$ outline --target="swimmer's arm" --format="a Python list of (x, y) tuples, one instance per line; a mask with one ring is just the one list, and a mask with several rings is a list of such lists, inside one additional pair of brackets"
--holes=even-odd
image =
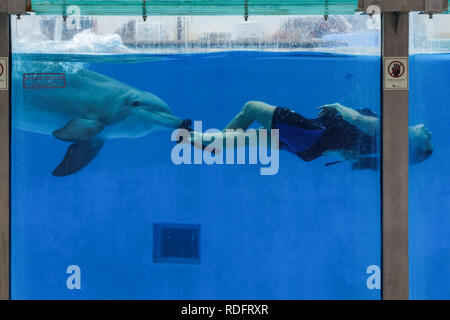
[(363, 115), (357, 111), (353, 109), (344, 106), (338, 103), (330, 105), (326, 105), (319, 108), (322, 110), (331, 109), (335, 110), (341, 114), (343, 119), (356, 127), (360, 130), (370, 135), (376, 135), (379, 131), (381, 122), (379, 118), (376, 117)]
[(363, 115), (357, 111), (343, 106), (339, 107), (345, 109), (342, 114), (341, 110), (340, 112), (342, 115), (344, 120), (355, 126), (360, 130), (372, 136), (377, 134), (379, 132), (380, 124), (380, 119), (376, 117)]

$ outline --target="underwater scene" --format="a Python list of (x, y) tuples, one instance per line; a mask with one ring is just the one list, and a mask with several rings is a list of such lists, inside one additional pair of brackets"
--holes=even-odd
[(450, 225), (450, 218), (448, 214), (448, 208), (450, 204), (448, 182), (450, 178), (450, 171), (447, 164), (450, 158), (446, 116), (449, 115), (447, 98), (450, 85), (450, 41), (450, 17), (446, 15), (436, 15), (432, 20), (417, 14), (410, 14), (411, 23), (410, 28), (411, 37), (410, 46), (410, 91), (409, 95), (410, 111), (409, 118), (412, 125), (422, 123), (426, 125), (432, 133), (433, 153), (427, 161), (409, 167), (409, 244), (410, 266), (410, 299), (450, 299), (450, 283), (448, 275), (450, 271), (450, 239), (448, 229)]
[(410, 295), (412, 299), (446, 299), (450, 298), (448, 273), (450, 272), (450, 249), (448, 228), (450, 224), (450, 219), (448, 214), (449, 198), (449, 190), (447, 185), (450, 178), (450, 171), (447, 166), (450, 156), (449, 152), (450, 148), (446, 132), (447, 128), (446, 117), (449, 113), (446, 102), (450, 80), (450, 54), (446, 53), (415, 55), (410, 58), (411, 75), (410, 80), (410, 123), (425, 122), (431, 131), (433, 136), (434, 151), (430, 159), (417, 166), (410, 166), (409, 216), (410, 226)]
[[(12, 299), (380, 299), (381, 231), (381, 206), (378, 129), (380, 114), (380, 56), (376, 53), (357, 54), (329, 52), (325, 50), (261, 49), (158, 53), (80, 54), (76, 52), (44, 53), (35, 48), (30, 52), (16, 51), (13, 55), (12, 142), (12, 248)], [(269, 132), (270, 146), (264, 151), (261, 145), (264, 132)], [(239, 141), (241, 135), (245, 145), (229, 147), (226, 143)]]

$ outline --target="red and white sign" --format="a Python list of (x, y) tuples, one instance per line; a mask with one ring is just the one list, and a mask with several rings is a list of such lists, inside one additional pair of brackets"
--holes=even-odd
[(6, 57), (0, 57), (0, 90), (8, 90), (9, 77), (8, 76), (8, 58)]
[(409, 78), (408, 57), (384, 57), (384, 90), (409, 90)]

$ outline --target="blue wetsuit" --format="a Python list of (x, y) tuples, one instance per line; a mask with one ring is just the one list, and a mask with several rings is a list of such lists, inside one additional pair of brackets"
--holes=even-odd
[[(359, 155), (367, 155), (367, 157), (360, 158), (354, 163), (353, 168), (362, 169), (376, 169), (379, 162), (377, 158), (372, 156), (378, 152), (377, 141), (377, 137), (369, 135), (360, 130), (343, 119), (339, 113), (331, 113), (326, 116), (315, 119), (307, 119), (297, 113), (286, 108), (277, 107), (274, 112), (272, 122), (272, 129), (279, 129), (280, 148), (295, 154), (305, 161), (310, 161), (320, 157), (325, 151), (341, 150), (345, 150), (354, 152)], [(377, 117), (377, 115), (367, 109), (360, 109), (359, 112), (363, 114)]]

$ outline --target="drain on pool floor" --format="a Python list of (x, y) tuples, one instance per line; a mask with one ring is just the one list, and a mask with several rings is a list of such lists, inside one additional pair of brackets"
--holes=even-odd
[(158, 263), (169, 263), (192, 264), (200, 264), (200, 225), (190, 224), (153, 224), (153, 237), (154, 241), (153, 246), (153, 262)]

